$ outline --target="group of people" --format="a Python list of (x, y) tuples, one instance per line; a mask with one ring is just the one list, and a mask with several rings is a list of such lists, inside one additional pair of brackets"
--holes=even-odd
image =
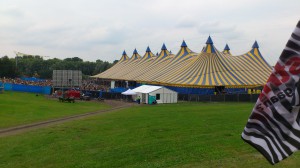
[[(5, 78), (0, 78), (0, 83), (5, 84), (3, 83), (18, 84), (24, 85), (41, 86), (52, 86), (52, 80), (46, 80), (48, 79), (42, 80), (24, 80), (20, 78), (7, 78), (3, 77)], [(104, 91), (108, 91), (109, 89), (109, 87), (105, 85), (98, 83), (97, 80), (94, 80), (90, 79), (88, 80), (83, 80), (82, 82), (82, 86), (78, 89), (88, 91), (100, 91), (98, 90)]]
[(109, 90), (109, 87), (98, 83), (97, 80), (93, 80), (89, 79), (90, 80), (83, 80), (82, 83), (82, 87), (81, 85), (80, 90), (95, 91), (100, 91), (98, 90), (107, 91)]
[(26, 85), (41, 86), (50, 86), (52, 85), (52, 81), (50, 80), (41, 80), (37, 81), (23, 80), (20, 78), (13, 78), (15, 79), (9, 78), (0, 78), (0, 82), (3, 83), (17, 84)]

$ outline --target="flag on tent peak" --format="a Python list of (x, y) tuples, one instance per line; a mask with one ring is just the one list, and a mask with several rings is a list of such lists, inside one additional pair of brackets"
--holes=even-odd
[[(254, 147), (272, 164), (277, 163), (286, 158), (296, 151), (300, 150), (300, 95), (300, 69), (299, 71), (300, 63), (300, 20), (287, 43), (275, 66), (254, 107), (242, 134), (242, 139)], [(257, 42), (255, 42), (252, 48), (258, 48)]]

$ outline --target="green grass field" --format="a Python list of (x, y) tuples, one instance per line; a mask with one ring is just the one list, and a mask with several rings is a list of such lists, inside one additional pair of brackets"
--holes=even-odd
[[(234, 167), (272, 167), (257, 151), (241, 140), (240, 136), (253, 107), (253, 103), (181, 103), (174, 104), (151, 106), (137, 106), (110, 113), (106, 113), (85, 119), (78, 120), (54, 126), (47, 128), (43, 128), (17, 135), (0, 138), (0, 167), (16, 168), (27, 167), (43, 167), (47, 168), (68, 167), (131, 167)], [(299, 152), (273, 167), (298, 167), (300, 165)]]
[(15, 92), (5, 92), (2, 94), (0, 94), (0, 128), (4, 128), (13, 126), (51, 119), (82, 113), (90, 112), (108, 108), (110, 107), (103, 103), (85, 102), (77, 101), (74, 103), (62, 103), (55, 99), (48, 99), (42, 95), (36, 96), (36, 94)]

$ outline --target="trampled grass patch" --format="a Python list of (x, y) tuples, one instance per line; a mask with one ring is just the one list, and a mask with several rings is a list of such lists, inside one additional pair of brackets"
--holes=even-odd
[(103, 103), (87, 102), (76, 101), (75, 103), (62, 103), (55, 99), (49, 99), (42, 95), (36, 96), (36, 94), (29, 93), (11, 92), (5, 92), (2, 94), (0, 94), (0, 128), (2, 128), (24, 124), (56, 118), (71, 115), (82, 113), (95, 111), (108, 108), (110, 107)]
[[(272, 167), (257, 151), (241, 140), (240, 136), (246, 123), (254, 104), (252, 103), (180, 103), (176, 104), (149, 106), (139, 106), (115, 112), (101, 114), (101, 115), (88, 118), (37, 130), (18, 135), (1, 138), (0, 149), (0, 167), (97, 167), (193, 167)], [(296, 167), (300, 164), (299, 153), (295, 154), (273, 167)]]

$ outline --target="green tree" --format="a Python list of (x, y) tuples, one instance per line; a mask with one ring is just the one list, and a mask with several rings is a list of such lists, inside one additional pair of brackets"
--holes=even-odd
[[(26, 55), (26, 56), (9, 59), (7, 56), (0, 58), (0, 77), (7, 76), (5, 77), (26, 76), (32, 76), (38, 74), (42, 78), (47, 79), (51, 79), (52, 77), (53, 70), (81, 70), (84, 76), (88, 76), (95, 75), (104, 71), (111, 67), (114, 64), (108, 63), (110, 62), (100, 60), (96, 60), (96, 62), (84, 61), (81, 58), (77, 57), (63, 59), (63, 60), (56, 58), (45, 60), (41, 56), (35, 55), (36, 56), (30, 55)], [(15, 66), (17, 62), (17, 67)]]
[(1, 58), (0, 59), (0, 77), (7, 77), (11, 78), (16, 76), (16, 69), (14, 59), (10, 59), (6, 56), (5, 56)]

